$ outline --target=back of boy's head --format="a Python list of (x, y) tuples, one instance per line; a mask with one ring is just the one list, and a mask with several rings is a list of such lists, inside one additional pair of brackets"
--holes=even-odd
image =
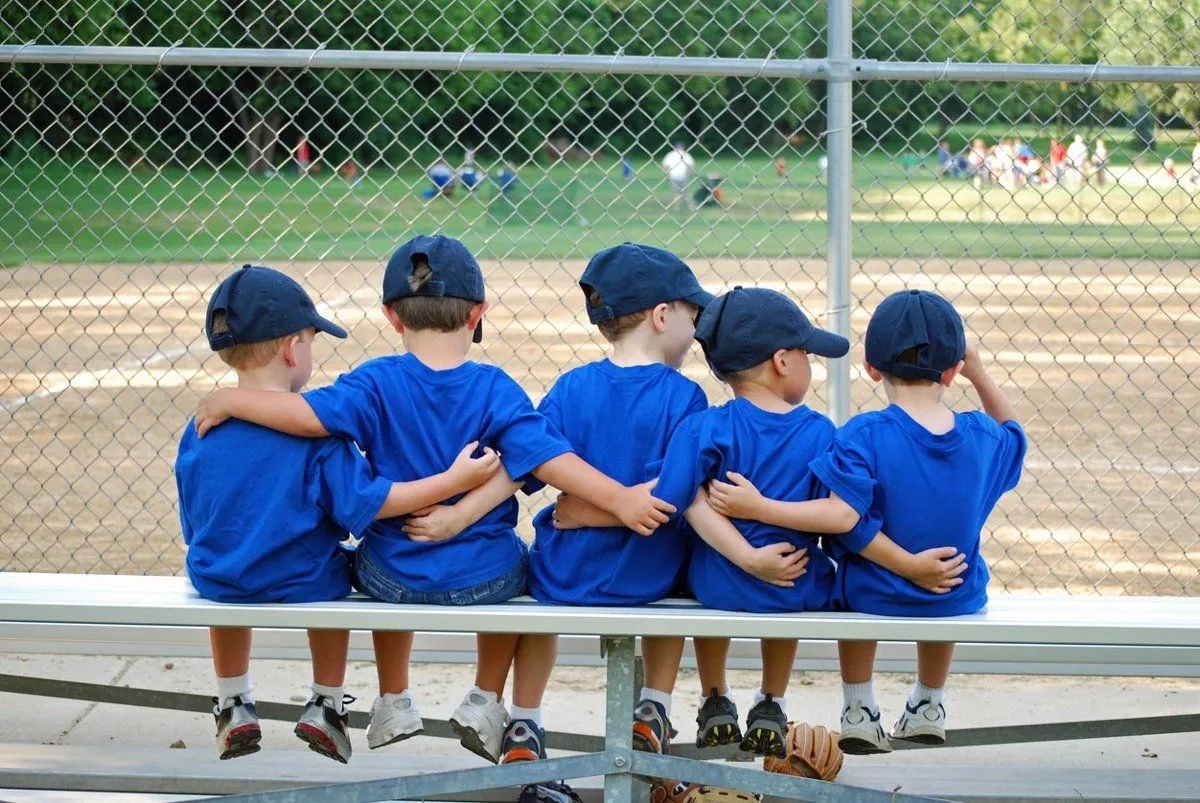
[(702, 288), (689, 266), (673, 253), (664, 249), (627, 242), (601, 251), (591, 258), (579, 282), (584, 294), (589, 320), (598, 327), (607, 341), (616, 343), (643, 322), (657, 305), (683, 300), (703, 309), (716, 298)]
[[(475, 305), (486, 300), (482, 272), (473, 255), (459, 240), (442, 235), (420, 235), (401, 245), (392, 255), (385, 270), (383, 285), (383, 302), (389, 306), (405, 327), (414, 330), (456, 331), (466, 325)], [(482, 339), (482, 322), (476, 328), (473, 339), (477, 343)]]
[(865, 338), (866, 362), (898, 384), (938, 384), (946, 370), (955, 366), (964, 358), (966, 347), (964, 326), (961, 318), (948, 300), (932, 292), (920, 290), (910, 290), (896, 293), (886, 298), (878, 307), (869, 322)]
[(794, 301), (781, 293), (763, 288), (743, 288), (739, 286), (718, 298), (704, 310), (697, 324), (696, 336), (714, 373), (725, 382), (736, 385), (780, 350), (802, 349), (809, 353), (830, 358), (842, 357), (849, 351), (849, 343), (846, 338), (813, 325)]
[(225, 363), (238, 370), (248, 370), (264, 366), (278, 354), (284, 337), (301, 333), (321, 331), (343, 339), (348, 335), (344, 329), (319, 315), (311, 299), (299, 284), (286, 275), (267, 267), (244, 265), (241, 269), (227, 277), (220, 283), (210, 299), (206, 314), (205, 330), (209, 345)]

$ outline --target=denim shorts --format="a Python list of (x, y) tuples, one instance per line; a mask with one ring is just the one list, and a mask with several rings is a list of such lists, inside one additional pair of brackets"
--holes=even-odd
[(412, 588), (397, 581), (371, 561), (367, 555), (359, 550), (355, 562), (355, 587), (362, 592), (380, 601), (399, 604), (462, 605), (491, 604), (500, 603), (527, 593), (528, 569), (528, 557), (523, 549), (521, 559), (514, 567), (497, 577), (467, 588), (443, 591), (426, 591)]

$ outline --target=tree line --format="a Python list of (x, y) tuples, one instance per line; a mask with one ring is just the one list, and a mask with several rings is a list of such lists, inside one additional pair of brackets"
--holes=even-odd
[[(519, 161), (539, 152), (548, 139), (564, 140), (584, 150), (636, 154), (660, 152), (670, 140), (684, 140), (710, 153), (743, 152), (811, 142), (823, 129), (824, 84), (794, 79), (496, 73), (121, 67), (86, 65), (6, 65), (0, 68), (0, 154), (39, 149), (61, 155), (180, 163), (241, 161), (252, 173), (277, 168), (300, 135), (306, 136), (326, 162), (398, 163), (436, 151), (475, 146)], [(741, 57), (793, 59), (825, 55), (825, 2), (819, 0), (326, 0), (28, 0), (3, 6), (0, 33), (5, 43), (419, 50)], [(882, 60), (1190, 64), (1200, 50), (1200, 0), (1180, 0), (1169, 10), (1151, 0), (855, 0), (855, 55)], [(1062, 130), (1169, 118), (1194, 123), (1200, 118), (1200, 98), (1190, 85), (869, 83), (855, 87), (856, 137), (911, 143), (937, 125), (1035, 122)]]

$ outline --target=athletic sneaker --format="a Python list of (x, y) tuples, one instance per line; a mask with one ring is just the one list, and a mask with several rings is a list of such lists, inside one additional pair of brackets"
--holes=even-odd
[(496, 764), (500, 755), (505, 729), (508, 722), (508, 714), (504, 705), (498, 701), (491, 703), (480, 688), (474, 687), (465, 697), (460, 705), (451, 716), (449, 722), (464, 748)]
[(765, 699), (755, 704), (748, 713), (746, 734), (740, 745), (740, 749), (757, 755), (778, 758), (786, 758), (785, 739), (787, 728), (787, 718), (780, 705), (768, 694)]
[(216, 737), (216, 744), (220, 760), (226, 760), (251, 754), (260, 751), (261, 731), (254, 702), (244, 702), (240, 696), (226, 698), (230, 704), (223, 708), (218, 708), (222, 701), (215, 697), (212, 699), (217, 730)]
[(399, 693), (388, 693), (377, 698), (372, 707), (370, 721), (366, 733), (369, 749), (377, 749), (413, 737), (423, 732), (423, 723), (414, 697), (409, 689)]
[(333, 699), (317, 694), (313, 694), (294, 730), (295, 735), (317, 753), (345, 764), (351, 756), (352, 747), (348, 731), (348, 714), (345, 708), (356, 699), (346, 694), (343, 699), (343, 712), (338, 714)]
[(639, 702), (633, 712), (633, 749), (645, 752), (661, 754), (670, 754), (670, 740), (675, 734), (663, 705), (648, 699)]
[(946, 743), (945, 727), (946, 713), (942, 703), (935, 704), (925, 699), (915, 707), (906, 703), (905, 710), (893, 729), (892, 738), (927, 745), (940, 745)]
[(878, 712), (873, 713), (858, 700), (852, 700), (842, 712), (839, 745), (844, 753), (852, 755), (865, 755), (890, 753), (892, 749), (889, 740), (880, 722), (882, 715)]
[(743, 737), (738, 724), (738, 715), (736, 705), (729, 697), (719, 694), (718, 689), (713, 688), (711, 693), (700, 708), (697, 718), (698, 725), (696, 743), (697, 747), (712, 747), (740, 743)]
[(544, 730), (536, 725), (533, 721), (525, 719), (516, 719), (510, 721), (505, 731), (499, 764), (506, 764), (544, 759), (546, 755), (544, 746), (545, 736)]

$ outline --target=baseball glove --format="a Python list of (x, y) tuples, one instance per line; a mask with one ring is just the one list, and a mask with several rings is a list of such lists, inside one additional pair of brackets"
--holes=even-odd
[(843, 754), (838, 744), (840, 732), (827, 730), (823, 725), (814, 727), (804, 723), (788, 723), (786, 742), (787, 758), (765, 758), (764, 769), (770, 772), (799, 776), (831, 782), (836, 778), (843, 764)]
[(569, 786), (565, 783), (552, 781), (538, 784), (531, 784), (522, 789), (518, 798), (518, 803), (582, 803), (580, 796)]
[(663, 781), (651, 788), (651, 803), (760, 803), (762, 796), (730, 789), (683, 782)]

